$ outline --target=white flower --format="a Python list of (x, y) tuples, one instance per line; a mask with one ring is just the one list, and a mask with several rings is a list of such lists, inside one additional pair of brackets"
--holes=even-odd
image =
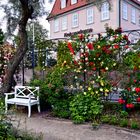
[(85, 51), (82, 49), (80, 49), (81, 53), (83, 53)]

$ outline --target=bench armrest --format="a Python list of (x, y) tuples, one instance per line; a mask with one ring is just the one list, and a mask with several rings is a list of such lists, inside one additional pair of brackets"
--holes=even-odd
[(7, 101), (9, 95), (15, 95), (15, 92), (10, 92), (12, 93), (4, 93), (5, 97), (5, 101)]
[(12, 95), (16, 94), (14, 93), (16, 92), (12, 92), (10, 93), (4, 93), (5, 96)]

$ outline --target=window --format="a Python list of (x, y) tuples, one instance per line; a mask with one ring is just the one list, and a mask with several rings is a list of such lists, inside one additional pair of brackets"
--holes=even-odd
[(136, 23), (136, 10), (137, 9), (133, 8), (131, 10), (131, 21), (132, 23)]
[(72, 15), (72, 27), (78, 27), (78, 14), (76, 13)]
[(105, 20), (109, 19), (109, 3), (108, 2), (104, 2), (101, 7), (101, 20)]
[(61, 26), (62, 24), (62, 30), (66, 30), (67, 28), (67, 17), (65, 16), (66, 17), (62, 17), (61, 24), (62, 22)]
[(71, 4), (76, 4), (77, 2), (77, 0), (71, 0)]
[(126, 20), (128, 19), (128, 8), (126, 3), (123, 3), (122, 8), (122, 18)]
[(54, 22), (54, 32), (58, 32), (59, 30), (59, 20), (57, 18)]
[(86, 13), (87, 11), (87, 24), (89, 24), (93, 23), (93, 8), (88, 8), (90, 9), (87, 9)]
[(61, 9), (65, 8), (66, 6), (66, 0), (61, 0)]

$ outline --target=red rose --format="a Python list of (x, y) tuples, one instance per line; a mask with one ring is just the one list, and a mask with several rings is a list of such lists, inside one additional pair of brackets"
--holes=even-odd
[(74, 60), (74, 64), (77, 65), (78, 65), (78, 62)]
[(140, 97), (139, 97), (135, 100), (138, 102), (140, 102)]
[(92, 70), (96, 71), (96, 67), (95, 67), (93, 68), (92, 69)]
[(129, 108), (134, 108), (134, 104), (130, 103), (129, 106)]
[(127, 45), (123, 48), (128, 49), (130, 47)]
[(128, 87), (127, 90), (130, 91), (132, 89)]
[(126, 101), (120, 98), (118, 101), (120, 104), (124, 104), (125, 102)]
[(126, 104), (126, 108), (130, 108), (130, 104)]
[(95, 63), (91, 62), (90, 61), (89, 66), (93, 66), (94, 64)]
[(89, 50), (93, 50), (94, 48), (93, 49), (93, 44), (92, 43), (88, 43), (87, 46), (89, 49)]
[(72, 47), (72, 43), (71, 42), (67, 42), (69, 43), (67, 44), (69, 49), (72, 54), (74, 54), (74, 51)]
[(126, 34), (125, 36), (124, 34), (123, 39), (128, 40), (128, 36)]
[(140, 92), (140, 88), (138, 87), (135, 88), (136, 93)]
[(79, 39), (82, 40), (84, 39), (84, 34), (78, 34)]
[(134, 83), (138, 82), (136, 81), (138, 80), (134, 80)]
[(116, 49), (119, 49), (119, 45), (114, 45), (115, 50)]

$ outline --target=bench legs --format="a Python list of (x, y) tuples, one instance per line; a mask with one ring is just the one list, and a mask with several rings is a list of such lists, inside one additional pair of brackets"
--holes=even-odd
[(7, 113), (8, 108), (8, 104), (6, 102), (5, 104), (5, 113)]
[(32, 116), (31, 115), (31, 107), (32, 106), (28, 105), (28, 117)]
[(41, 112), (40, 108), (40, 104), (37, 104), (39, 114)]

